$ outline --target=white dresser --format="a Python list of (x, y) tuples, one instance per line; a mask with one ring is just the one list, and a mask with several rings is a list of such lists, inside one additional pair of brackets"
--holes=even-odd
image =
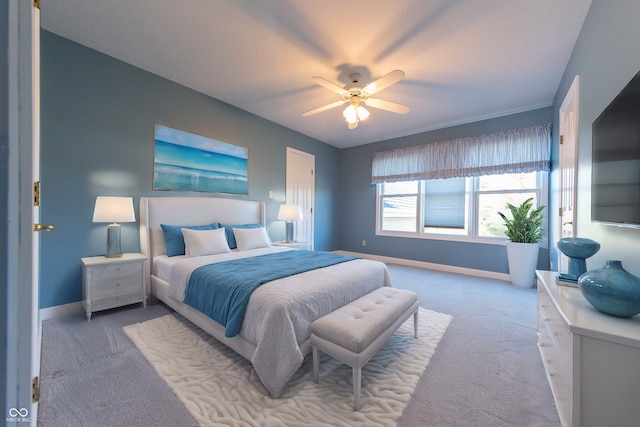
[(537, 271), (538, 285), (538, 345), (553, 394), (563, 426), (589, 427), (616, 426), (640, 426), (640, 315), (629, 319), (618, 318), (598, 312), (583, 296), (578, 288), (556, 285), (556, 272)]
[(146, 256), (136, 253), (126, 253), (122, 257), (110, 258), (102, 256), (82, 258), (83, 280), (83, 305), (89, 321), (93, 312), (122, 306), (139, 302), (146, 306), (146, 291), (144, 271), (144, 264), (147, 260)]

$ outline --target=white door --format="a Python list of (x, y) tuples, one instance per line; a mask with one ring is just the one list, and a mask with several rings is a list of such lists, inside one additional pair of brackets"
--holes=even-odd
[[(558, 221), (558, 235), (562, 238), (576, 236), (576, 213), (577, 159), (578, 135), (579, 123), (578, 118), (579, 106), (579, 75), (576, 76), (559, 110), (560, 136), (559, 160), (560, 182), (559, 188), (560, 198), (560, 205)], [(558, 272), (567, 273), (568, 258), (558, 251)]]
[(308, 243), (311, 250), (314, 248), (314, 199), (315, 177), (315, 156), (311, 154), (288, 147), (287, 146), (286, 167), (286, 204), (293, 204), (301, 206), (303, 211), (303, 220), (294, 223), (294, 240)]
[[(40, 7), (33, 7), (32, 24), (32, 62), (33, 66), (32, 83), (33, 92), (32, 119), (33, 138), (32, 155), (32, 176), (33, 190), (32, 221), (34, 225), (32, 233), (32, 297), (31, 369), (32, 378), (40, 378), (40, 366), (42, 333), (39, 312), (39, 288), (40, 282), (39, 278), (40, 262), (40, 230), (51, 231), (53, 226), (44, 226), (40, 224), (40, 120)], [(32, 426), (37, 424), (38, 398), (32, 398)], [(39, 379), (36, 391), (39, 395)]]
[(38, 284), (39, 256), (38, 233), (34, 232), (39, 214), (37, 207), (34, 208), (34, 178), (38, 178), (39, 166), (39, 61), (40, 11), (31, 1), (9, 0), (9, 143), (10, 148), (9, 175), (9, 200), (8, 217), (10, 223), (8, 241), (8, 273), (7, 294), (8, 298), (7, 317), (7, 364), (9, 368), (6, 374), (8, 416), (22, 423), (37, 424), (37, 400), (32, 397), (32, 380), (39, 375), (40, 339)]

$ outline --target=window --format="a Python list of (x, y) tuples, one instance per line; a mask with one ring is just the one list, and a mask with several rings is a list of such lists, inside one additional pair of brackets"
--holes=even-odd
[(508, 213), (507, 203), (518, 205), (528, 198), (534, 198), (534, 206), (546, 204), (546, 200), (542, 203), (539, 189), (537, 175), (542, 173), (530, 172), (532, 173), (524, 173), (482, 176), (477, 178), (478, 184), (477, 196), (478, 204), (478, 237), (504, 237), (505, 229), (502, 218), (498, 215), (498, 211)]
[(406, 181), (377, 184), (378, 191), (377, 234), (382, 235), (450, 239), (501, 243), (505, 239), (503, 222), (497, 212), (508, 212), (507, 203), (516, 205), (528, 198), (533, 197), (536, 205), (547, 205), (546, 183), (548, 172), (528, 172), (460, 178)]
[(421, 237), (502, 243), (505, 239), (503, 222), (497, 212), (508, 212), (507, 203), (518, 204), (528, 198), (533, 198), (536, 206), (547, 205), (547, 182), (550, 163), (551, 123), (500, 131), (473, 137), (467, 137), (400, 148), (373, 153), (371, 183), (377, 186), (376, 234), (412, 237)]
[(466, 204), (466, 178), (450, 178), (452, 179), (432, 180), (428, 180), (424, 181), (424, 227), (444, 228), (457, 229), (465, 228), (465, 212), (464, 207)]
[(382, 213), (382, 229), (389, 231), (415, 232), (417, 221), (417, 213), (419, 189), (419, 181), (408, 181), (406, 182), (383, 183), (379, 185), (382, 189), (383, 196), (380, 204)]
[(470, 235), (469, 224), (469, 212), (467, 208), (470, 204), (470, 200), (472, 180), (468, 178), (451, 178), (445, 179), (423, 180), (423, 187), (424, 199), (423, 208), (425, 221), (422, 228), (418, 233), (440, 235), (465, 236)]

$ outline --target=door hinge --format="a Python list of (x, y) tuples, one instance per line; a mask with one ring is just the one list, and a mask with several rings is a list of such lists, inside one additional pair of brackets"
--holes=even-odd
[(563, 144), (563, 139), (564, 139), (562, 134), (561, 136), (560, 134), (560, 144)]
[(312, 168), (310, 172), (311, 174), (312, 177), (314, 175), (314, 171)]
[(40, 0), (33, 0), (33, 6), (38, 9), (40, 9)]
[(40, 181), (35, 181), (33, 187), (33, 205), (36, 206), (40, 206)]
[(562, 217), (563, 213), (563, 209), (561, 206), (559, 209), (559, 216)]
[(34, 377), (32, 381), (32, 403), (35, 403), (39, 401), (39, 379), (38, 377)]

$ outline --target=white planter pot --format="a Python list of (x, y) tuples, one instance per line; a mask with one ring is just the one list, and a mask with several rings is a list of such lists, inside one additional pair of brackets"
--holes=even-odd
[(507, 249), (508, 262), (510, 278), (512, 284), (521, 287), (532, 287), (535, 282), (535, 271), (537, 266), (539, 247), (539, 243), (515, 243), (508, 240), (506, 245)]

